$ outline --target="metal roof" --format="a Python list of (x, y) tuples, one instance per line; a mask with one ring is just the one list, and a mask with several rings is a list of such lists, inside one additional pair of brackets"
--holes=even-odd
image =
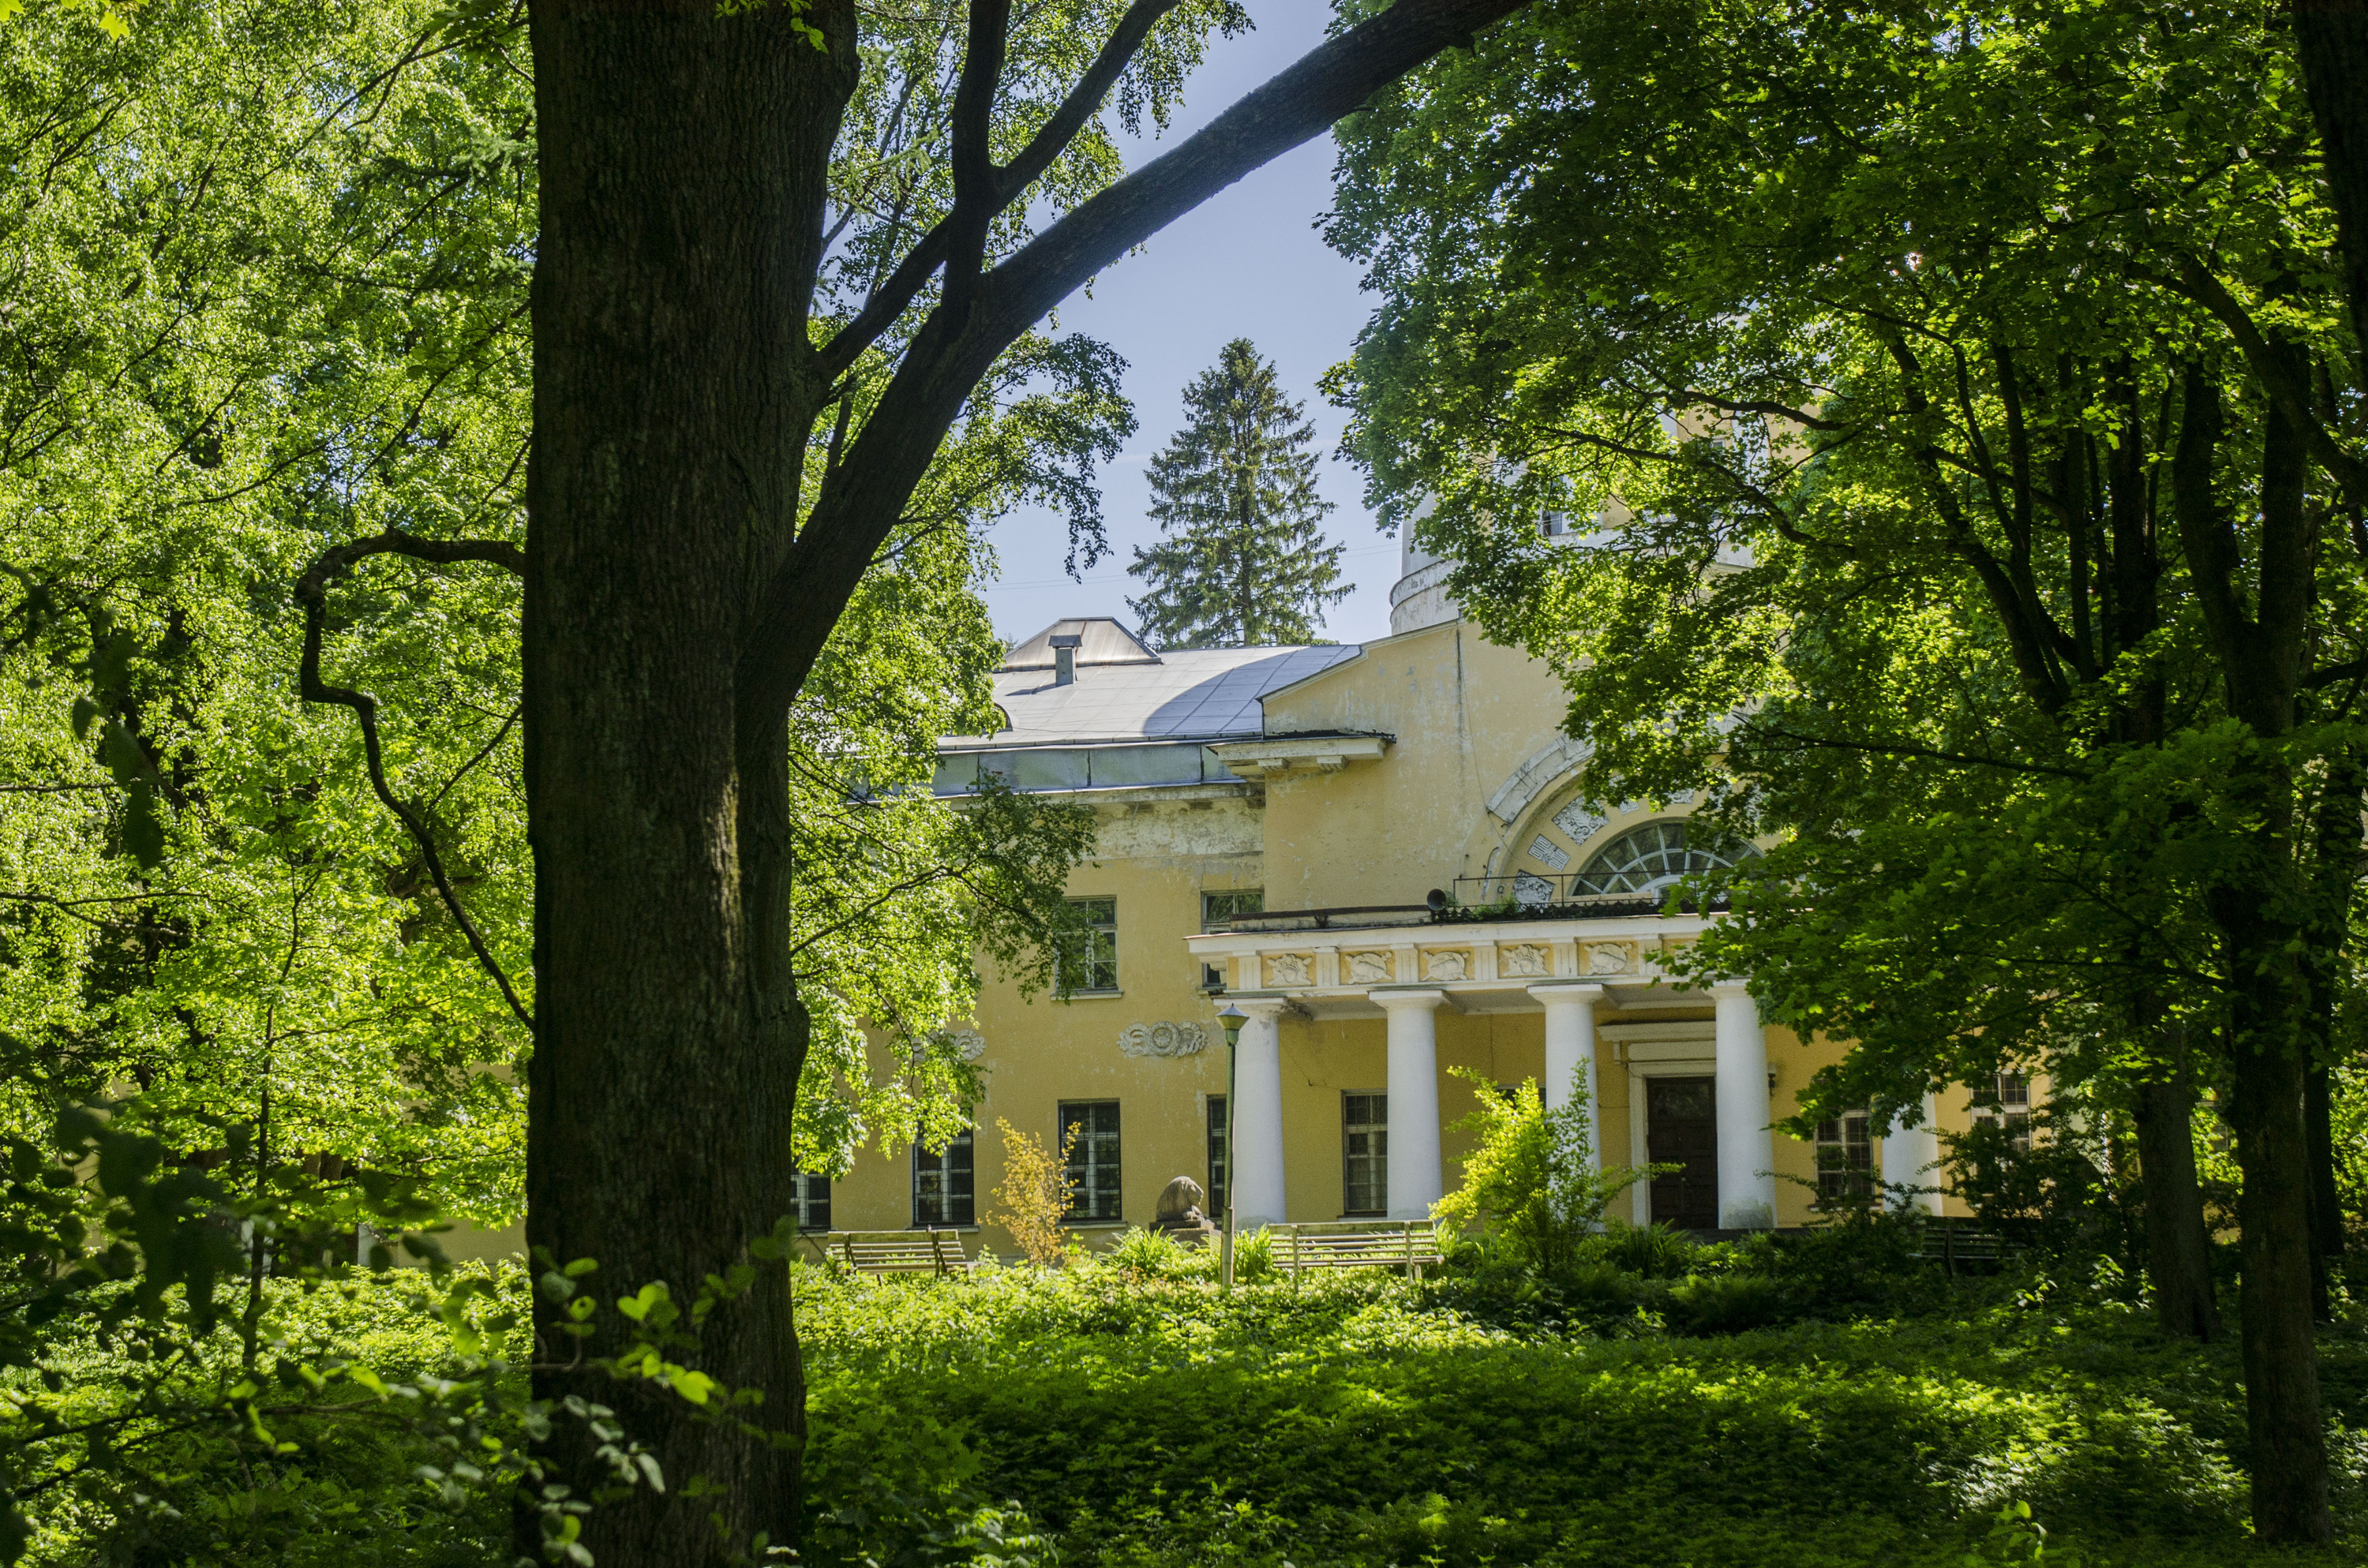
[(1077, 666), (1161, 663), (1160, 658), (1126, 628), (1111, 618), (1075, 618), (1060, 620), (1014, 647), (998, 668), (1004, 671), (1053, 670), (1055, 666), (1053, 639), (1062, 636), (1077, 636), (1076, 661)]
[[(1088, 742), (1203, 739), (1262, 733), (1261, 697), (1359, 653), (1355, 644), (1171, 651), (1156, 656), (1154, 662), (1092, 663), (1081, 655), (1075, 682), (1062, 687), (1050, 679), (1049, 636), (1080, 627), (1118, 627), (1115, 621), (1061, 621), (1020, 648), (1042, 644), (1047, 657), (1040, 668), (1007, 668), (994, 676), (996, 698), (1009, 725), (991, 737), (947, 737), (942, 750)], [(1089, 629), (1082, 653), (1094, 645)]]

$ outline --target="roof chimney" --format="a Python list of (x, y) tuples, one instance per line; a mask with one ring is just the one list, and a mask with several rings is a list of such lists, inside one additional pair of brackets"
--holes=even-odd
[(1064, 686), (1075, 683), (1076, 653), (1083, 638), (1080, 634), (1053, 635), (1049, 641), (1054, 653), (1055, 666), (1054, 686)]

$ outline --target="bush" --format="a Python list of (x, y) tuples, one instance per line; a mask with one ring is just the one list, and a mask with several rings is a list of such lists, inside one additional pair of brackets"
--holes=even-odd
[(1670, 1324), (1696, 1334), (1732, 1334), (1788, 1321), (1795, 1315), (1793, 1293), (1782, 1280), (1758, 1274), (1731, 1274), (1720, 1276), (1691, 1276), (1672, 1288), (1668, 1294)]
[(1058, 1266), (1067, 1250), (1068, 1235), (1061, 1221), (1074, 1206), (1076, 1181), (1067, 1175), (1078, 1128), (1069, 1127), (1057, 1153), (1032, 1134), (1023, 1133), (1000, 1118), (996, 1122), (1004, 1142), (1004, 1178), (994, 1194), (999, 1208), (982, 1216), (987, 1222), (1000, 1224), (1011, 1233), (1028, 1261), (1040, 1267)]
[(1697, 1254), (1702, 1250), (1688, 1234), (1663, 1221), (1639, 1226), (1615, 1220), (1600, 1234), (1588, 1238), (1577, 1250), (1584, 1261), (1603, 1263), (1646, 1278), (1675, 1278), (1693, 1271)]
[(1434, 1205), (1433, 1213), (1444, 1228), (1460, 1230), (1486, 1223), (1531, 1267), (1550, 1271), (1568, 1266), (1612, 1198), (1654, 1172), (1652, 1167), (1595, 1168), (1589, 1127), (1590, 1108), (1582, 1079), (1574, 1081), (1565, 1105), (1548, 1110), (1534, 1078), (1508, 1092), (1470, 1068), (1450, 1069), (1474, 1085), (1479, 1108), (1455, 1126), (1477, 1134), (1478, 1145), (1463, 1163), (1463, 1186)]
[(1152, 1278), (1212, 1278), (1218, 1263), (1215, 1246), (1185, 1246), (1167, 1233), (1130, 1226), (1096, 1262), (1099, 1266), (1114, 1267)]
[[(1457, 1248), (1457, 1272), (1435, 1283), (1350, 1272), (1235, 1291), (1114, 1267), (866, 1292), (832, 1283), (805, 1299), (817, 1443), (835, 1445), (828, 1488), (909, 1489), (844, 1475), (889, 1433), (938, 1422), (960, 1442), (936, 1468), (964, 1472), (954, 1491), (1024, 1513), (1069, 1562), (1126, 1565), (1292, 1562), (1303, 1568), (1520, 1564), (1568, 1568), (1961, 1568), (2008, 1505), (2021, 1502), (2085, 1568), (2203, 1568), (2243, 1550), (2246, 1487), (2228, 1453), (2244, 1430), (2241, 1383), (2231, 1346), (2169, 1346), (2142, 1321), (2066, 1294), (2045, 1307), (1987, 1306), (1957, 1318), (1799, 1322), (1812, 1268), (1882, 1257), (1892, 1238), (1875, 1233), (1748, 1241), (1687, 1254), (1700, 1267), (1670, 1284), (1595, 1259), (1544, 1282), (1498, 1243)], [(1617, 1337), (1530, 1322), (1508, 1329), (1464, 1310), (1486, 1284), (1625, 1303), (1632, 1327)], [(2330, 1418), (2355, 1431), (2368, 1415), (2368, 1346), (2337, 1335), (2323, 1351)], [(2368, 1443), (2344, 1448), (2338, 1517), (2357, 1548)], [(1707, 1337), (1668, 1337), (1636, 1323), (1638, 1307)]]

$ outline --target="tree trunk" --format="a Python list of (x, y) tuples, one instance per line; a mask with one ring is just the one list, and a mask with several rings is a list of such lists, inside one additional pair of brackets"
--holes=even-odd
[[(605, 1302), (661, 1280), (682, 1307), (793, 1208), (790, 1138), (806, 1034), (785, 961), (790, 856), (784, 727), (744, 733), (734, 677), (757, 591), (790, 547), (803, 446), (821, 400), (805, 336), (827, 153), (855, 71), (852, 20), (841, 4), (818, 4), (806, 14), (831, 43), (818, 51), (780, 6), (721, 19), (712, 0), (681, 0), (670, 14), (540, 0), (532, 14), (542, 216), (533, 293), (535, 412), (525, 628), (527, 777), (536, 876), (537, 1043), (529, 1074), (529, 1243), (541, 1254), (599, 1265), (582, 1283)], [(538, 1298), (536, 1397), (599, 1403), (662, 1463), (666, 1491), (637, 1485), (589, 1515), (584, 1539), (603, 1568), (714, 1562), (796, 1538), (803, 1390), (785, 1279), (770, 1268), (750, 1296), (715, 1311), (686, 1360), (762, 1403), (736, 1413), (786, 1436), (753, 1442), (655, 1385), (575, 1369), (559, 1304)], [(612, 1481), (582, 1422), (559, 1416), (542, 1457), (579, 1497)], [(613, 1353), (633, 1325), (605, 1311), (585, 1354)], [(540, 1516), (521, 1507), (516, 1550), (541, 1560)]]
[[(2337, 1037), (2334, 1022), (2343, 992), (2343, 957), (2350, 938), (2352, 907), (2362, 873), (2363, 768), (2356, 749), (2345, 746), (2330, 756), (2315, 811), (2316, 851), (2312, 908), (2315, 926), (2308, 961), (2320, 1040), (2330, 1047)], [(2305, 1081), (2305, 1131), (2309, 1151), (2309, 1197), (2317, 1315), (2324, 1322), (2332, 1319), (2328, 1266), (2346, 1249), (2332, 1124), (2333, 1054), (2325, 1049), (2307, 1064)]]
[(2325, 176), (2336, 214), (2347, 290), (2357, 338), (2368, 345), (2368, 6), (2356, 0), (2292, 0), (2291, 12), (2303, 75), (2323, 150)]
[[(2240, 1199), (2242, 1358), (2246, 1380), (2252, 1514), (2257, 1538), (2265, 1543), (2324, 1542), (2332, 1539), (2328, 1466), (2321, 1419), (2311, 1302), (2310, 1250), (2306, 1223), (2306, 1145), (2302, 1126), (2302, 1058), (2267, 1029), (2236, 1030), (2230, 1113), (2245, 1181)], [(2248, 957), (2269, 957), (2258, 947)]]
[(2333, 1322), (2330, 1266), (2344, 1252), (2345, 1239), (2336, 1174), (2332, 1119), (2330, 1070), (2322, 1061), (2311, 1063), (2305, 1072), (2303, 1108), (2307, 1174), (2306, 1200), (2311, 1238), (2314, 1318), (2322, 1323)]
[(2209, 1240), (2197, 1172), (2191, 1120), (2197, 1096), (2183, 1063), (2173, 1074), (2139, 1084), (2135, 1107), (2142, 1187), (2145, 1199), (2148, 1274), (2154, 1290), (2157, 1322), (2166, 1334), (2208, 1342), (2218, 1335), (2218, 1323), (2210, 1263)]

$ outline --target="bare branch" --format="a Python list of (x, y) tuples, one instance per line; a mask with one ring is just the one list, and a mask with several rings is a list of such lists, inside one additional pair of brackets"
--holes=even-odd
[(524, 554), (517, 546), (500, 540), (428, 540), (391, 530), (324, 551), (296, 585), (295, 594), (305, 608), (305, 631), (300, 665), (300, 694), (305, 701), (348, 707), (356, 715), (363, 735), (367, 771), (374, 792), (416, 843), (440, 897), (461, 928), (479, 963), (495, 981), (517, 1019), (531, 1032), (535, 1022), (457, 896), (426, 819), (404, 805), (391, 789), (385, 775), (377, 722), (377, 701), (367, 693), (325, 684), (319, 669), (327, 585), (366, 557), (390, 553), (431, 562), (488, 562), (523, 574)]

